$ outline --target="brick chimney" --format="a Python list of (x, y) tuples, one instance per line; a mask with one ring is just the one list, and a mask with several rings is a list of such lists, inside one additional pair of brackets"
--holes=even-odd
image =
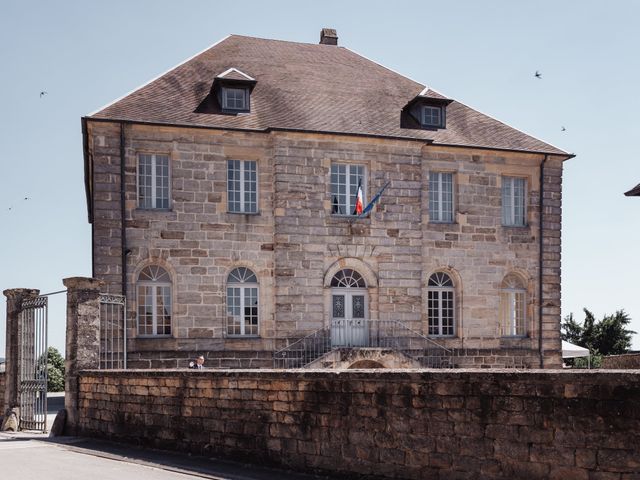
[(336, 30), (328, 28), (322, 28), (320, 36), (320, 44), (331, 45), (338, 45), (338, 38)]

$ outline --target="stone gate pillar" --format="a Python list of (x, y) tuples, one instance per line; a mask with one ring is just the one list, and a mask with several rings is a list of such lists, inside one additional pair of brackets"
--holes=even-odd
[(39, 296), (39, 290), (35, 289), (18, 288), (5, 290), (4, 289), (3, 293), (7, 299), (6, 322), (6, 356), (5, 387), (4, 399), (0, 399), (3, 408), (0, 412), (0, 417), (9, 409), (19, 405), (19, 381), (20, 349), (21, 341), (20, 334), (21, 328), (20, 319), (20, 314), (22, 310), (22, 302), (27, 299)]
[(100, 329), (100, 306), (99, 293), (105, 283), (92, 278), (78, 277), (73, 277), (62, 280), (67, 290), (67, 313), (66, 336), (65, 373), (65, 407), (67, 414), (65, 433), (73, 435), (77, 432), (78, 420), (78, 375), (81, 370), (90, 369), (99, 368)]

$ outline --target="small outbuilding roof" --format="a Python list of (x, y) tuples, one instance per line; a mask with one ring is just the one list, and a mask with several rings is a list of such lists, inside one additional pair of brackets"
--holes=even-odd
[(563, 340), (562, 343), (562, 358), (567, 358), (590, 357), (590, 351), (586, 348), (579, 346)]
[(625, 193), (626, 196), (640, 196), (640, 183), (633, 188)]

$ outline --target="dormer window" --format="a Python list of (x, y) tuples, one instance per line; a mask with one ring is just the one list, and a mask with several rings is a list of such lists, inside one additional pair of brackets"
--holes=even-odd
[(248, 111), (249, 97), (249, 88), (223, 87), (222, 88), (222, 106), (223, 110), (244, 111)]
[(201, 113), (216, 113), (234, 115), (251, 112), (251, 94), (257, 82), (254, 78), (236, 68), (231, 67), (226, 70), (215, 77), (210, 95), (200, 104), (196, 112)]
[(419, 94), (410, 100), (401, 112), (401, 128), (407, 128), (433, 130), (442, 129), (446, 129), (446, 110), (448, 105), (453, 101), (430, 89), (426, 86)]
[(424, 105), (422, 108), (422, 118), (421, 122), (423, 126), (428, 127), (434, 127), (436, 128), (443, 127), (443, 114), (442, 107), (440, 106)]

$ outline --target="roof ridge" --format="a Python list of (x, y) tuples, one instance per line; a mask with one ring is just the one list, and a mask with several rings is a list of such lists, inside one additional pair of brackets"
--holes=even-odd
[(86, 115), (89, 117), (93, 116), (105, 109), (124, 99), (135, 92), (145, 87), (183, 65), (209, 50), (214, 47), (230, 38), (233, 35), (226, 35), (226, 36), (181, 62), (170, 68), (148, 81), (131, 90), (118, 98), (106, 104), (100, 108)]
[(294, 44), (301, 45), (322, 47), (326, 47), (346, 49), (348, 50), (348, 48), (340, 45), (327, 45), (318, 43), (300, 42), (291, 40), (287, 40), (268, 38), (247, 35), (235, 34), (230, 34), (229, 37), (239, 37), (260, 40), (270, 41), (274, 42)]

